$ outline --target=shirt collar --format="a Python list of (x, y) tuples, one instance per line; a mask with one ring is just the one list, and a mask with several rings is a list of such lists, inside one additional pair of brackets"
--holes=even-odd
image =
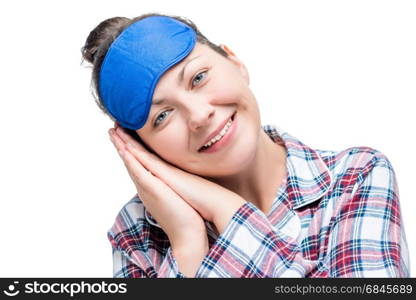
[(305, 145), (297, 139), (281, 129), (273, 125), (266, 125), (262, 128), (274, 142), (285, 146), (287, 153), (287, 173), (286, 190), (289, 202), (292, 209), (297, 209), (313, 202), (323, 197), (328, 192), (331, 185), (332, 179), (331, 173), (320, 155), (313, 149)]

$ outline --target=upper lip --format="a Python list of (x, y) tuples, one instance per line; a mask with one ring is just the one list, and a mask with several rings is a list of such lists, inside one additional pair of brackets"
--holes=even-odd
[(215, 131), (210, 134), (206, 139), (205, 141), (198, 150), (199, 151), (205, 145), (213, 138), (219, 134), (226, 124), (234, 114), (234, 113), (231, 115), (222, 122), (220, 124)]

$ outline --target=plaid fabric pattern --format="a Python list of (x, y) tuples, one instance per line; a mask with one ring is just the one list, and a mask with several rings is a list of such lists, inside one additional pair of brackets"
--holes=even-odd
[[(250, 202), (243, 204), (234, 215), (221, 235), (216, 236), (211, 223), (206, 221), (210, 249), (197, 271), (194, 277), (218, 277), (222, 278), (251, 277), (410, 277), (408, 249), (400, 212), (398, 188), (395, 175), (389, 160), (379, 151), (366, 147), (355, 147), (340, 151), (327, 151), (312, 149), (277, 127), (267, 125), (262, 128), (274, 142), (285, 146), (287, 151), (287, 177), (279, 187), (270, 212), (266, 215)], [(114, 277), (185, 277), (179, 270), (167, 237), (136, 195), (122, 208), (108, 234), (112, 247)]]

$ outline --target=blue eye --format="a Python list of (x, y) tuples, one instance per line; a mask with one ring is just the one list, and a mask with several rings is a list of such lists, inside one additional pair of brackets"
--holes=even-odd
[(192, 83), (192, 85), (195, 86), (197, 85), (205, 78), (207, 71), (204, 71), (199, 73), (193, 78)]
[(165, 118), (168, 115), (165, 113), (171, 112), (167, 110), (168, 111), (164, 111), (158, 115), (154, 122), (154, 127), (158, 126)]

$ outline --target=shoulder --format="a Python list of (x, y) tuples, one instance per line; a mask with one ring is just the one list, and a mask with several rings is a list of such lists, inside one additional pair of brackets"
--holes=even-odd
[(399, 196), (398, 187), (395, 174), (392, 166), (385, 154), (373, 148), (360, 146), (361, 147), (353, 147), (340, 151), (322, 151), (322, 157), (331, 173), (333, 178), (331, 189), (326, 196), (327, 207), (335, 219), (343, 224), (343, 220), (349, 220), (346, 224), (353, 226), (358, 226), (365, 220), (373, 222), (378, 222), (381, 220), (388, 220), (392, 224), (400, 224)]
[[(390, 162), (384, 154), (376, 149), (365, 146), (359, 146), (351, 147), (341, 151), (327, 150), (322, 150), (309, 147), (287, 132), (273, 125), (263, 125), (262, 127), (266, 134), (275, 142), (283, 143), (290, 154), (291, 158), (301, 162), (303, 169), (306, 165), (310, 169), (312, 174), (322, 174), (316, 170), (328, 168), (333, 179), (346, 173), (363, 173), (363, 175), (370, 170), (377, 164), (382, 164), (391, 167)], [(321, 158), (324, 164), (320, 164)]]
[(316, 150), (323, 160), (332, 174), (334, 179), (345, 179), (347, 178), (351, 181), (357, 182), (362, 180), (377, 167), (384, 168), (393, 172), (392, 166), (385, 154), (378, 150), (370, 147), (362, 146), (357, 146), (355, 147), (351, 147), (341, 151), (336, 151)]

